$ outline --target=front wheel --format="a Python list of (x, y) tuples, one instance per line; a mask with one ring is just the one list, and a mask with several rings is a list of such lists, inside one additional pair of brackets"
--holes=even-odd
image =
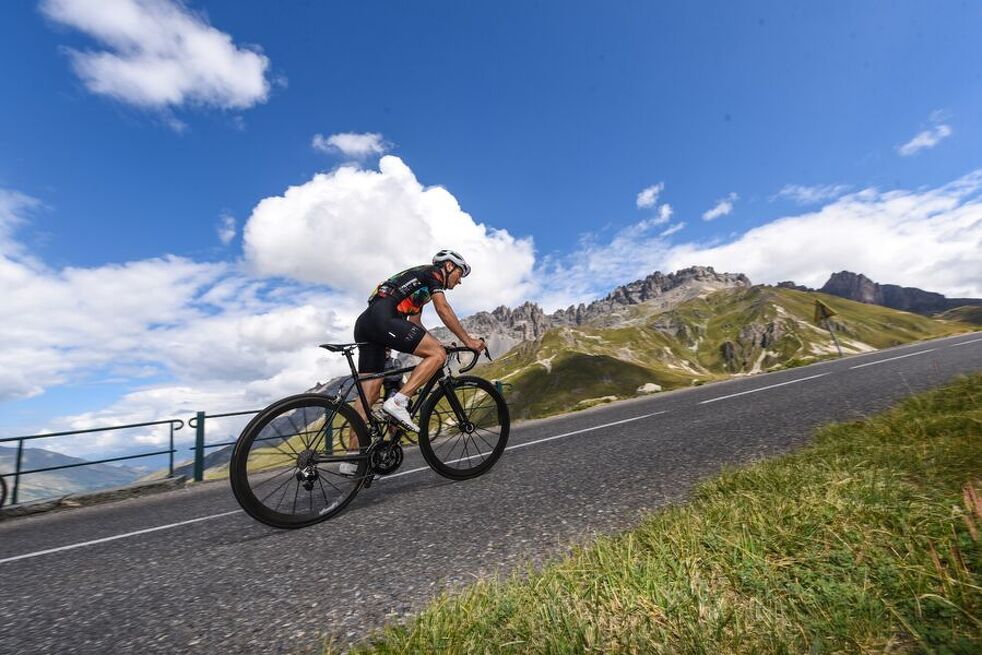
[[(233, 493), (243, 509), (255, 519), (277, 528), (299, 528), (327, 519), (341, 511), (360, 489), (368, 472), (367, 451), (370, 441), (364, 422), (352, 407), (318, 394), (300, 394), (275, 402), (258, 414), (245, 428), (234, 446), (229, 467), (229, 475)], [(355, 472), (342, 472), (341, 463), (348, 457), (357, 468)], [(358, 446), (359, 454), (349, 456), (346, 449)]]
[[(426, 401), (421, 409), (420, 419), (419, 448), (429, 466), (444, 477), (460, 480), (478, 476), (489, 470), (501, 456), (506, 446), (510, 428), (510, 417), (506, 401), (491, 383), (479, 377), (462, 376), (452, 379), (448, 385), (442, 385)], [(455, 399), (449, 398), (448, 387)]]

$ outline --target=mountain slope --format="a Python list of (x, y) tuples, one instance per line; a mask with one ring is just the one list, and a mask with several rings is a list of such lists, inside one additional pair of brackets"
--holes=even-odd
[(827, 330), (811, 323), (816, 298), (835, 310), (834, 327), (844, 353), (856, 353), (964, 331), (965, 326), (818, 293), (775, 287), (726, 288), (661, 312), (641, 306), (634, 308), (635, 318), (618, 327), (567, 326), (549, 329), (537, 340), (525, 342), (492, 364), (483, 365), (477, 373), (509, 384), (508, 396), (514, 417), (539, 417), (645, 393), (644, 384), (655, 384), (667, 390), (717, 379), (800, 365), (837, 355), (836, 348)]
[[(144, 472), (124, 466), (114, 466), (106, 464), (91, 464), (89, 465), (25, 475), (21, 477), (18, 492), (18, 501), (22, 502), (42, 498), (69, 494), (87, 490), (126, 485), (138, 479)], [(21, 470), (27, 470), (84, 463), (86, 460), (38, 448), (24, 448), (21, 465)], [(14, 471), (17, 451), (15, 447), (0, 447), (0, 471), (6, 474)], [(13, 478), (6, 478), (11, 490), (13, 485)]]

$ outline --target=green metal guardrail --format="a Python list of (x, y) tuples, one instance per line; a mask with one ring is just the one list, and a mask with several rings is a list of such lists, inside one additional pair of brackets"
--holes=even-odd
[[(173, 475), (174, 461), (173, 455), (176, 451), (174, 447), (174, 432), (183, 428), (185, 422), (179, 419), (166, 420), (131, 424), (101, 428), (96, 428), (2, 438), (0, 438), (0, 443), (16, 441), (18, 445), (15, 460), (15, 469), (13, 473), (4, 474), (0, 477), (13, 478), (13, 484), (10, 504), (18, 503), (18, 495), (21, 476), (37, 473), (118, 461), (169, 454), (169, 475)], [(24, 442), (39, 439), (99, 432), (109, 431), (168, 424), (170, 425), (169, 449), (165, 450), (104, 459), (64, 465), (27, 470), (22, 469)]]
[(216, 448), (235, 444), (235, 440), (231, 441), (212, 444), (205, 444), (205, 424), (207, 418), (220, 418), (260, 413), (261, 409), (218, 414), (208, 415), (204, 412), (197, 412), (196, 416), (188, 421), (188, 426), (196, 429), (195, 445), (192, 449), (194, 453), (194, 470), (193, 477), (195, 481), (202, 481), (204, 470), (204, 450)]
[[(167, 420), (91, 429), (2, 438), (0, 442), (18, 441), (18, 449), (14, 473), (5, 474), (0, 477), (14, 477), (14, 483), (11, 498), (11, 505), (17, 502), (20, 477), (28, 474), (131, 459), (169, 454), (168, 476), (172, 476), (174, 471), (174, 432), (183, 428), (185, 422), (179, 419)], [(67, 465), (28, 470), (22, 470), (22, 460), (23, 442), (29, 440), (150, 426), (170, 424), (170, 448), (165, 450)], [(210, 419), (259, 414), (263, 410), (257, 409), (215, 414), (207, 414), (200, 410), (195, 416), (187, 421), (188, 426), (195, 429), (195, 444), (189, 450), (194, 452), (193, 479), (199, 482), (203, 480), (205, 451), (235, 444), (235, 440), (209, 444), (205, 443), (206, 429), (206, 419)], [(505, 389), (512, 387), (511, 383), (494, 382), (499, 393), (504, 394)]]

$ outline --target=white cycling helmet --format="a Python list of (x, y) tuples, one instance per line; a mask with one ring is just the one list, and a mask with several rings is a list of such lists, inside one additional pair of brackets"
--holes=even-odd
[(470, 273), (471, 269), (462, 256), (458, 253), (454, 251), (445, 249), (440, 251), (433, 256), (432, 263), (434, 264), (438, 264), (445, 261), (449, 261), (461, 268), (463, 277), (466, 277)]

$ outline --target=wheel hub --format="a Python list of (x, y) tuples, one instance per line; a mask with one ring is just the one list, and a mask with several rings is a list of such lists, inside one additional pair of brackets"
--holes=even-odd
[(301, 482), (304, 488), (309, 491), (313, 489), (315, 483), (319, 476), (315, 462), (315, 455), (314, 451), (307, 449), (298, 454), (296, 478), (298, 482)]

